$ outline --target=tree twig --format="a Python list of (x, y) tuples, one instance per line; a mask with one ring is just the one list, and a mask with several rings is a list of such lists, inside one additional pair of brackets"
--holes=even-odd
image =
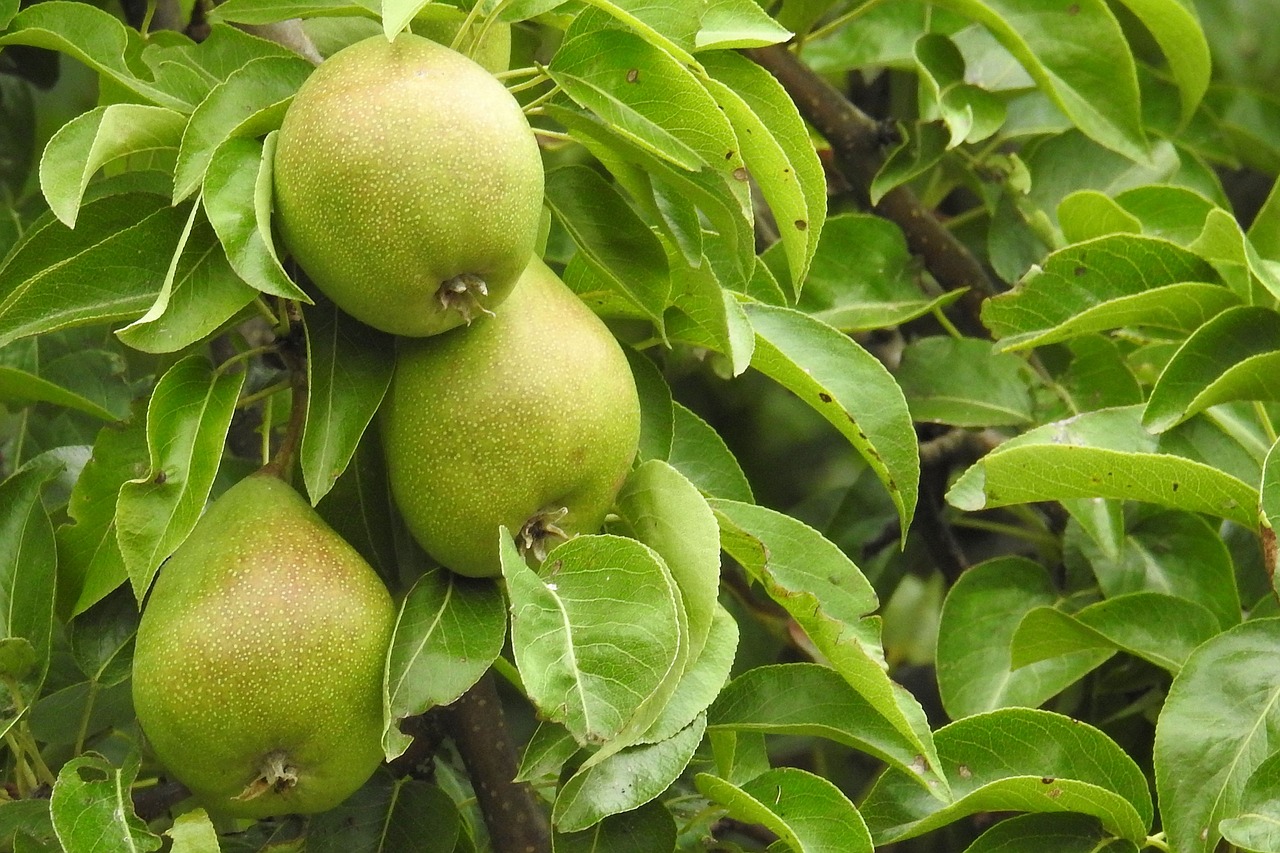
[(134, 789), (131, 794), (135, 814), (145, 822), (149, 822), (167, 813), (170, 809), (191, 796), (191, 792), (182, 783), (175, 781), (167, 781), (149, 787)]
[(290, 417), (281, 444), (269, 463), (263, 467), (262, 471), (290, 481), (302, 439), (307, 413), (309, 393), (304, 338), (301, 313), (296, 303), (290, 302), (288, 309), (292, 333), (280, 342), (279, 354), (289, 371), (292, 388)]
[[(884, 161), (882, 124), (861, 111), (782, 44), (747, 50), (743, 53), (774, 75), (791, 97), (802, 114), (830, 143), (837, 167), (865, 204), (869, 205), (869, 187)], [(983, 299), (995, 293), (995, 286), (978, 260), (906, 187), (900, 186), (887, 193), (872, 210), (895, 223), (904, 231), (910, 249), (921, 256), (933, 277), (947, 290), (968, 289), (960, 301), (963, 311), (957, 324), (967, 334), (984, 337), (988, 334), (979, 317)]]
[(551, 853), (551, 844), (548, 820), (531, 786), (513, 781), (519, 769), (493, 675), (490, 671), (458, 700), (447, 708), (447, 727), (468, 770), (495, 849), (508, 853)]

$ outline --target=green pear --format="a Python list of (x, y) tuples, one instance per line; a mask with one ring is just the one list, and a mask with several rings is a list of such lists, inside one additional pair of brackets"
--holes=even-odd
[(390, 595), (369, 565), (317, 515), (293, 488), (270, 474), (256, 473), (236, 484), (210, 506), (188, 538), (162, 568), (140, 620), (133, 666), (133, 696), (138, 719), (158, 759), (214, 813), (250, 818), (324, 811), (338, 804), (365, 782), (381, 762), (383, 668), (395, 615)]
[(285, 244), (312, 281), (343, 310), (370, 325), (397, 335), (424, 336), (438, 333), (492, 311), (508, 293), (533, 255), (543, 201), (543, 167), (536, 139), (516, 99), (481, 66), (461, 54), (420, 36), (404, 33), (391, 42), (380, 35), (353, 44), (328, 58), (299, 89), (284, 117), (274, 156), (276, 220)]
[(408, 527), (423, 549), (442, 565), (465, 576), (499, 575), (498, 532), (501, 524), (517, 535), (517, 543), (538, 558), (560, 538), (599, 529), (636, 455), (641, 417), (637, 392), (626, 356), (607, 328), (547, 266), (535, 259), (495, 316), (482, 318), (468, 328), (421, 340), (402, 340), (392, 383), (380, 414), (391, 491)]

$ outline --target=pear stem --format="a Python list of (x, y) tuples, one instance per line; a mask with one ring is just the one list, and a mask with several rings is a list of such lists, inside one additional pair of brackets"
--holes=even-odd
[[(291, 336), (281, 342), (279, 353), (289, 371), (292, 392), (290, 416), (282, 441), (274, 457), (261, 469), (261, 473), (269, 474), (290, 483), (307, 417), (309, 394), (306, 357), (295, 336)], [(301, 313), (297, 303), (290, 301), (287, 306), (286, 315), (291, 328), (301, 330)]]

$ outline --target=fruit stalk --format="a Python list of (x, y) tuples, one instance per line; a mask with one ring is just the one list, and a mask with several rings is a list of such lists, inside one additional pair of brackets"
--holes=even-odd
[[(273, 458), (263, 467), (263, 471), (289, 482), (300, 446), (306, 421), (309, 393), (305, 356), (301, 353), (293, 335), (280, 342), (279, 354), (288, 369), (291, 386), (291, 406), (289, 420), (279, 448)], [(291, 303), (287, 309), (292, 326), (300, 336), (302, 330), (300, 313), (296, 303)]]
[(518, 764), (492, 672), (488, 672), (459, 699), (447, 708), (447, 727), (465, 763), (495, 849), (515, 853), (551, 853), (549, 823), (531, 786), (513, 781), (518, 771)]

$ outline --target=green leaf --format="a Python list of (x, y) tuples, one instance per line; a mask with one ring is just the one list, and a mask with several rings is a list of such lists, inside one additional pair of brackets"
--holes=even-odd
[(641, 423), (638, 457), (641, 461), (652, 459), (667, 459), (671, 452), (674, 423), (673, 403), (670, 390), (661, 371), (654, 361), (642, 353), (630, 347), (624, 347), (640, 399)]
[(914, 45), (914, 54), (919, 69), (920, 89), (923, 103), (922, 118), (942, 118), (950, 133), (948, 150), (966, 142), (974, 143), (986, 139), (999, 130), (1006, 117), (1004, 100), (986, 90), (966, 82), (965, 59), (952, 39), (940, 34), (924, 34)]
[(310, 303), (311, 299), (288, 276), (281, 265), (272, 241), (270, 225), (271, 195), (271, 159), (275, 144), (273, 134), (266, 149), (258, 140), (236, 137), (228, 138), (213, 152), (203, 179), (203, 206), (223, 247), (232, 268), (243, 281), (257, 291)]
[(133, 647), (140, 616), (136, 602), (128, 594), (118, 594), (111, 597), (71, 621), (67, 631), (67, 636), (76, 665), (90, 681), (102, 687), (111, 687), (125, 682), (132, 674)]
[(995, 352), (992, 343), (976, 339), (939, 336), (918, 339), (905, 346), (895, 376), (904, 393), (913, 419), (964, 427), (1013, 426), (1030, 424), (1033, 420), (1031, 395), (1024, 362), (1011, 354)]
[(388, 41), (392, 41), (402, 30), (406, 29), (416, 14), (428, 4), (431, 0), (382, 0), (381, 9), (383, 32)]
[(119, 420), (116, 414), (103, 408), (100, 404), (73, 391), (26, 371), (0, 365), (0, 402), (15, 403), (20, 406), (41, 402), (76, 410), (108, 422)]
[(395, 779), (379, 771), (357, 792), (335, 808), (312, 817), (305, 848), (308, 853), (396, 853), (413, 850), (417, 853), (453, 853), (462, 835), (462, 822), (454, 803), (439, 787), (408, 777)]
[[(1206, 286), (1219, 278), (1211, 266), (1196, 254), (1164, 240), (1128, 234), (1112, 235), (1066, 247), (1048, 256), (1041, 269), (1031, 271), (1013, 290), (985, 302), (981, 317), (1006, 349), (1025, 348), (1068, 339), (1079, 334), (1106, 330), (1129, 324), (1190, 331), (1239, 299), (1226, 288)], [(1157, 289), (1180, 284), (1183, 289), (1166, 292)]]
[(702, 83), (670, 54), (635, 33), (620, 29), (592, 27), (602, 21), (600, 14), (580, 14), (547, 68), (552, 78), (573, 101), (601, 116), (614, 130), (655, 156), (693, 172), (705, 168), (728, 176), (745, 167), (734, 130)]
[(802, 522), (767, 508), (721, 500), (710, 501), (721, 528), (721, 548), (747, 571), (772, 599), (783, 606), (835, 670), (886, 719), (901, 736), (914, 744), (914, 755), (925, 756), (921, 780), (937, 781), (945, 789), (945, 782), (933, 748), (929, 726), (918, 703), (903, 689), (891, 681), (887, 673), (880, 641), (879, 620), (863, 618), (879, 606), (874, 589), (854, 564), (833, 544)]
[(307, 338), (308, 410), (301, 448), (301, 463), (308, 494), (313, 505), (318, 504), (347, 467), (389, 386), (395, 363), (394, 338), (356, 321), (325, 299), (303, 309)]
[(768, 15), (761, 7), (751, 0), (706, 0), (695, 42), (696, 50), (763, 47), (772, 44), (786, 42), (793, 34)]
[(254, 299), (256, 293), (235, 274), (212, 227), (199, 214), (199, 206), (191, 206), (188, 224), (190, 230), (180, 240), (157, 298), (145, 315), (116, 332), (117, 337), (130, 347), (146, 352), (159, 353), (176, 352), (204, 339), (221, 327)]
[(709, 91), (724, 111), (735, 131), (746, 166), (768, 204), (777, 225), (793, 283), (804, 282), (822, 233), (827, 211), (825, 175), (805, 125), (789, 95), (769, 72), (735, 52), (719, 52), (701, 57), (712, 79), (705, 82)]
[(1134, 59), (1120, 25), (1103, 0), (1086, 0), (1066, 6), (1053, 0), (937, 0), (934, 4), (969, 17), (985, 26), (1018, 61), (1040, 87), (1080, 130), (1097, 142), (1138, 162), (1148, 158), (1148, 144), (1142, 129), (1137, 73)]
[[(667, 53), (677, 62), (692, 66), (696, 62), (683, 45), (689, 45), (690, 38), (698, 29), (698, 6), (682, 0), (612, 0), (585, 0), (590, 4), (633, 30), (646, 42)], [(604, 19), (592, 17), (589, 24), (584, 25), (580, 14), (576, 21), (582, 29), (592, 32), (598, 31)]]
[(1140, 220), (1142, 232), (1150, 236), (1164, 239), (1187, 247), (1202, 233), (1207, 216), (1216, 206), (1213, 201), (1186, 187), (1155, 184), (1126, 189), (1115, 196), (1115, 201), (1124, 211)]
[(1011, 648), (1018, 628), (1026, 615), (1040, 607), (1053, 607), (1058, 597), (1048, 572), (1038, 564), (1015, 556), (990, 560), (967, 570), (949, 591), (940, 616), (936, 658), (937, 678), (942, 702), (953, 719), (1013, 706), (1037, 707), (1091, 671), (1113, 654), (1111, 648), (1091, 648), (1014, 668)]
[(898, 512), (904, 535), (914, 513), (918, 495), (919, 457), (915, 434), (903, 393), (883, 365), (855, 342), (826, 325), (794, 310), (754, 304), (745, 307), (758, 339), (751, 365), (800, 397), (836, 427), (864, 458), (889, 492)]
[(878, 845), (915, 837), (969, 815), (987, 811), (1072, 812), (1096, 816), (1110, 834), (1136, 842), (1144, 841), (1154, 814), (1146, 778), (1133, 760), (1103, 732), (1083, 722), (1046, 711), (1008, 708), (957, 720), (934, 733), (940, 757), (949, 772), (954, 798), (949, 804), (940, 803), (899, 770), (891, 768), (880, 777), (863, 802), (862, 813)]
[(1218, 404), (1234, 400), (1278, 400), (1271, 380), (1280, 365), (1280, 315), (1268, 307), (1238, 306), (1222, 312), (1197, 330), (1185, 341), (1167, 365), (1151, 392), (1143, 414), (1143, 426), (1154, 432), (1163, 432), (1195, 414)]
[(0, 842), (8, 844), (13, 842), (15, 835), (25, 834), (38, 840), (57, 844), (57, 838), (54, 832), (50, 812), (50, 802), (44, 799), (12, 799), (0, 802)]
[(640, 743), (655, 743), (673, 737), (707, 709), (721, 692), (728, 680), (739, 642), (738, 626), (732, 615), (721, 605), (717, 604), (706, 641), (699, 655), (690, 660), (675, 690), (662, 709), (659, 715), (640, 739)]
[(40, 166), (40, 185), (52, 211), (68, 228), (74, 228), (81, 201), (91, 178), (103, 166), (123, 157), (161, 152), (176, 152), (187, 122), (186, 116), (172, 109), (138, 104), (111, 104), (83, 113), (62, 126), (49, 141), (42, 156)]
[(1139, 422), (1140, 410), (1135, 406), (1088, 413), (1065, 421), (1041, 426), (1003, 444), (966, 470), (947, 493), (947, 502), (966, 511), (1038, 501), (1101, 497), (1144, 501), (1163, 506), (1210, 514), (1252, 527), (1258, 499), (1255, 487), (1209, 464), (1159, 451), (1155, 437), (1145, 431)]
[(77, 853), (115, 853), (127, 850), (131, 853), (158, 850), (161, 846), (161, 839), (149, 831), (143, 821), (135, 815), (129, 792), (140, 766), (136, 755), (117, 768), (100, 755), (91, 753), (72, 759), (61, 768), (52, 792), (50, 807), (55, 831), (63, 849)]
[(817, 664), (795, 663), (752, 668), (734, 679), (720, 694), (708, 712), (708, 728), (714, 731), (757, 732), (764, 734), (820, 737), (872, 755), (917, 777), (918, 783), (934, 790), (938, 796), (945, 796), (936, 779), (928, 778), (915, 738), (904, 736), (887, 716), (867, 698), (856, 691), (834, 670)]
[(1211, 71), (1210, 47), (1203, 27), (1196, 13), (1196, 5), (1180, 0), (1122, 0), (1123, 4), (1142, 22), (1161, 48), (1179, 92), (1183, 124), (1190, 120), (1209, 86)]
[(344, 539), (354, 546), (384, 579), (394, 583), (399, 576), (399, 567), (394, 545), (394, 527), (399, 522), (393, 507), (388, 484), (379, 429), (366, 429), (351, 462), (316, 508), (320, 515)]
[(861, 815), (835, 785), (823, 778), (796, 768), (777, 768), (766, 772), (744, 784), (737, 785), (706, 773), (696, 775), (695, 783), (704, 796), (724, 806), (732, 817), (745, 822), (763, 824), (797, 853), (872, 853), (872, 840)]
[(1211, 853), (1218, 845), (1220, 835), (1219, 820), (1239, 816), (1247, 781), (1274, 750), (1270, 737), (1280, 721), (1280, 619), (1258, 619), (1229, 630), (1196, 649), (1172, 683), (1155, 729), (1154, 759), (1156, 784), (1165, 830), (1171, 849), (1184, 853)]
[(1274, 853), (1280, 849), (1280, 753), (1272, 753), (1250, 776), (1240, 797), (1239, 811), (1236, 815), (1219, 821), (1219, 830), (1226, 841), (1240, 849), (1260, 853)]
[[(546, 719), (565, 724), (580, 744), (603, 744), (623, 733), (654, 695), (662, 695), (683, 670), (677, 666), (688, 639), (681, 634), (679, 589), (655, 552), (633, 540), (610, 536), (578, 536), (550, 552), (540, 577), (525, 566), (510, 536), (502, 533), (502, 567), (510, 599), (512, 647), (527, 693)], [(613, 676), (622, 667), (628, 674), (624, 681)]]
[(480, 679), (501, 651), (506, 635), (506, 610), (502, 592), (492, 580), (466, 578), (435, 567), (419, 577), (401, 605), (388, 654), (384, 701), (385, 730), (383, 744), (389, 760), (404, 750), (410, 739), (399, 734), (395, 726), (404, 717), (424, 713), (434, 706), (451, 704)]
[(109, 13), (88, 4), (55, 0), (51, 2), (38, 3), (22, 10), (13, 18), (6, 33), (0, 36), (0, 46), (8, 44), (24, 44), (59, 51), (79, 61), (107, 79), (149, 102), (184, 112), (189, 111), (190, 105), (138, 76), (143, 41), (138, 32), (129, 28)]
[(1001, 820), (985, 832), (966, 849), (964, 853), (1019, 853), (1033, 849), (1045, 853), (1138, 853), (1138, 848), (1132, 841), (1116, 838), (1102, 827), (1097, 819), (1086, 815), (1066, 813), (1043, 813), (1021, 815)]
[(370, 17), (378, 17), (381, 7), (381, 0), (229, 0), (211, 10), (210, 17), (217, 20), (248, 24), (268, 24), (292, 18), (306, 18), (316, 16), (351, 16), (362, 15)]
[(1117, 649), (1138, 656), (1176, 675), (1193, 650), (1219, 633), (1221, 629), (1215, 616), (1201, 604), (1180, 597), (1152, 592), (1137, 592), (1093, 604), (1071, 615), (1048, 605), (1029, 610), (1018, 625), (1011, 642), (1012, 667), (1016, 669), (1037, 662), (1079, 652)]
[(535, 782), (543, 779), (550, 780), (560, 775), (563, 765), (581, 750), (571, 733), (561, 725), (543, 720), (539, 722), (526, 744), (519, 770), (514, 780), (518, 782)]
[(665, 324), (669, 339), (718, 352), (726, 358), (730, 376), (740, 376), (749, 365), (754, 352), (755, 338), (743, 307), (724, 282), (717, 279), (717, 272), (704, 256), (701, 266), (694, 268), (672, 261), (673, 295), (671, 302), (680, 313), (668, 313)]
[(145, 476), (129, 480), (121, 487), (116, 506), (117, 538), (136, 598), (141, 602), (159, 566), (186, 538), (202, 513), (220, 463), (227, 432), (245, 376), (242, 372), (222, 374), (213, 370), (203, 356), (193, 355), (180, 360), (159, 379), (147, 409), (147, 439), (150, 463)]
[(632, 810), (654, 799), (671, 786), (681, 775), (690, 762), (706, 728), (705, 717), (699, 716), (684, 729), (668, 739), (656, 743), (629, 747), (604, 760), (574, 774), (559, 790), (552, 811), (552, 821), (559, 832), (575, 832), (587, 829), (608, 816)]
[(212, 89), (192, 114), (182, 140), (175, 169), (173, 201), (177, 202), (187, 198), (199, 188), (216, 150), (228, 139), (234, 137), (252, 137), (277, 129), (285, 111), (295, 92), (315, 67), (299, 56), (268, 56), (251, 60)]
[(551, 170), (546, 176), (546, 202), (573, 238), (586, 260), (661, 329), (663, 311), (670, 295), (671, 285), (666, 254), (660, 242), (630, 207), (620, 193), (590, 168), (574, 165)]
[(670, 454), (666, 460), (700, 489), (706, 496), (748, 503), (755, 503), (750, 486), (737, 461), (733, 456), (718, 433), (697, 415), (677, 402), (673, 404), (673, 433)]
[(1073, 526), (1067, 532), (1067, 545), (1080, 551), (1089, 562), (1105, 596), (1115, 598), (1137, 592), (1150, 591), (1177, 596), (1200, 605), (1214, 615), (1221, 629), (1228, 629), (1242, 621), (1233, 560), (1216, 526), (1200, 516), (1188, 512), (1160, 511), (1145, 514), (1124, 531), (1114, 548), (1103, 546), (1093, 539), (1078, 535), (1079, 530)]
[(889, 153), (869, 187), (869, 196), (872, 204), (876, 205), (893, 190), (935, 169), (946, 151), (949, 134), (942, 122), (917, 122), (910, 133), (899, 122), (898, 129), (903, 142)]
[(1077, 243), (1118, 233), (1143, 234), (1142, 222), (1109, 196), (1092, 188), (1071, 193), (1060, 202), (1057, 209), (1058, 222), (1067, 243)]
[(128, 575), (116, 535), (116, 507), (118, 493), (125, 482), (146, 473), (148, 461), (144, 419), (138, 415), (122, 426), (109, 426), (100, 431), (93, 446), (93, 453), (73, 488), (67, 510), (72, 522), (59, 527), (56, 534), (59, 560), (58, 585), (58, 612), (66, 616), (74, 616), (86, 610), (124, 582)]
[(557, 833), (553, 840), (554, 853), (666, 853), (677, 848), (677, 830), (674, 818), (670, 811), (659, 802), (651, 802), (636, 809), (607, 817), (589, 829), (576, 833)]
[(689, 626), (689, 659), (696, 659), (705, 644), (716, 611), (720, 580), (719, 530), (715, 516), (697, 488), (677, 470), (664, 461), (650, 459), (631, 471), (616, 498), (615, 510), (633, 538), (652, 548), (663, 560), (680, 590)]
[(166, 833), (172, 840), (172, 853), (219, 853), (220, 848), (215, 828), (207, 813), (200, 807), (176, 817), (172, 826)]
[[(82, 206), (74, 232), (50, 216), (35, 223), (0, 268), (0, 347), (18, 338), (74, 326), (132, 318), (147, 309), (156, 299), (186, 219), (185, 211), (169, 206), (165, 198), (147, 193), (129, 193), (103, 198)], [(109, 276), (102, 275), (103, 268), (113, 271)]]

